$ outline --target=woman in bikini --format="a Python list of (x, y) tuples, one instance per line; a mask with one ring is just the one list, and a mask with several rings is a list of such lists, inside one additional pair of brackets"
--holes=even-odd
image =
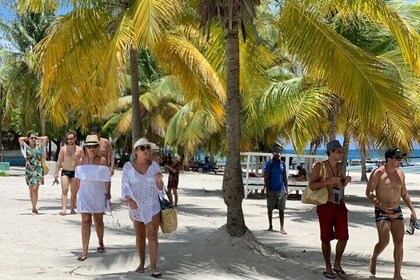
[(87, 260), (92, 221), (93, 217), (99, 244), (96, 250), (100, 253), (106, 253), (105, 245), (103, 241), (104, 233), (103, 215), (106, 207), (106, 199), (111, 199), (110, 188), (110, 182), (111, 178), (107, 164), (107, 159), (98, 155), (99, 145), (99, 138), (95, 135), (88, 135), (84, 144), (87, 152), (80, 165), (75, 168), (76, 185), (78, 185), (77, 206), (78, 212), (81, 213), (82, 223), (82, 242), (83, 252), (76, 260), (81, 261)]
[(152, 272), (151, 276), (157, 278), (163, 276), (157, 269), (158, 247), (158, 232), (160, 221), (160, 211), (159, 192), (163, 187), (163, 177), (160, 171), (160, 167), (155, 161), (149, 160), (151, 144), (146, 138), (142, 138), (135, 142), (133, 148), (135, 157), (133, 162), (128, 162), (123, 166), (122, 181), (122, 195), (127, 201), (130, 216), (133, 221), (136, 237), (136, 247), (141, 262), (135, 271), (139, 273), (144, 273), (146, 239), (148, 239), (150, 263)]

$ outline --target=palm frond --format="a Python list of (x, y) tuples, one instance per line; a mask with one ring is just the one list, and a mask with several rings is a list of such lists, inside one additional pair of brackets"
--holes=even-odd
[[(352, 109), (362, 118), (369, 119), (379, 124), (384, 111), (400, 116), (399, 123), (405, 126), (412, 120), (405, 109), (410, 106), (410, 100), (405, 97), (403, 93), (402, 81), (398, 69), (390, 62), (376, 57), (356, 47), (319, 21), (317, 17), (312, 15), (312, 8), (306, 9), (298, 5), (288, 4), (282, 14), (280, 25), (292, 53), (298, 55), (309, 76), (316, 77), (331, 90), (344, 99), (347, 105), (352, 104)], [(397, 101), (401, 106), (393, 106)], [(293, 28), (299, 25), (299, 30)]]
[(143, 48), (148, 49), (157, 41), (161, 39), (162, 34), (169, 20), (175, 16), (178, 13), (182, 11), (182, 1), (176, 0), (136, 0), (133, 5), (129, 8), (128, 12), (133, 21), (134, 41)]

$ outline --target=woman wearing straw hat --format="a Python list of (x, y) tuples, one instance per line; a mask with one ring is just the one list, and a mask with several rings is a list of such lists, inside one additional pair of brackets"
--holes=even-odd
[[(178, 200), (178, 196), (177, 191), (179, 179), (179, 175), (181, 167), (180, 160), (180, 156), (176, 153), (172, 155), (170, 164), (165, 166), (169, 171), (168, 183), (167, 188), (168, 186), (168, 195), (170, 202), (174, 205), (172, 206), (177, 207)], [(173, 196), (172, 194), (173, 191)], [(174, 198), (175, 200), (172, 199)]]
[(97, 250), (100, 253), (107, 253), (103, 241), (104, 232), (103, 213), (105, 212), (106, 200), (111, 198), (110, 191), (110, 173), (107, 164), (107, 158), (99, 156), (99, 140), (97, 135), (88, 135), (84, 144), (87, 152), (80, 165), (75, 168), (76, 185), (78, 185), (77, 204), (77, 211), (81, 213), (82, 223), (82, 241), (83, 253), (76, 259), (79, 261), (87, 260), (90, 235), (91, 234), (92, 216), (93, 218), (99, 243)]
[(135, 271), (141, 274), (145, 272), (145, 257), (146, 237), (148, 241), (150, 262), (152, 272), (151, 277), (161, 277), (162, 275), (157, 269), (158, 247), (158, 232), (160, 221), (160, 211), (159, 192), (163, 187), (163, 176), (160, 171), (160, 166), (154, 161), (150, 160), (150, 151), (152, 143), (145, 138), (141, 138), (135, 142), (133, 147), (134, 153), (134, 160), (125, 164), (123, 168), (122, 179), (122, 195), (127, 201), (129, 214), (133, 222), (136, 235), (136, 247), (141, 262)]

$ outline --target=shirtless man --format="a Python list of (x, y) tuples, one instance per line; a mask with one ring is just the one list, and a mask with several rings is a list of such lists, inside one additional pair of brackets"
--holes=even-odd
[(76, 206), (76, 200), (78, 189), (75, 183), (75, 169), (84, 155), (83, 149), (76, 145), (76, 133), (73, 131), (69, 131), (66, 136), (67, 144), (61, 148), (59, 154), (55, 172), (54, 176), (57, 180), (60, 168), (62, 168), (61, 177), (61, 181), (62, 193), (61, 197), (62, 211), (58, 213), (61, 215), (66, 215), (68, 197), (69, 185), (71, 190), (71, 214), (76, 214), (75, 210)]
[(107, 139), (100, 137), (100, 131), (99, 127), (95, 126), (94, 125), (91, 129), (90, 134), (93, 135), (97, 135), (99, 139), (100, 146), (99, 147), (99, 155), (106, 158), (107, 160), (107, 164), (109, 167), (111, 176), (113, 176), (114, 172), (115, 156), (112, 147), (110, 143)]
[(380, 167), (373, 172), (369, 179), (366, 190), (366, 195), (375, 206), (375, 217), (378, 234), (378, 243), (375, 245), (372, 257), (370, 261), (369, 268), (372, 275), (376, 275), (376, 264), (379, 254), (385, 249), (389, 242), (389, 232), (392, 236), (394, 245), (394, 279), (402, 279), (401, 274), (401, 269), (403, 258), (404, 220), (400, 205), (401, 197), (411, 211), (411, 220), (416, 222), (416, 213), (406, 188), (404, 174), (400, 168), (401, 159), (407, 155), (398, 149), (388, 149), (385, 154), (385, 165)]

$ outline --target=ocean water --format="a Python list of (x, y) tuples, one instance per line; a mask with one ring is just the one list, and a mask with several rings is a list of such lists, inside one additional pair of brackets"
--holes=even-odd
[[(420, 149), (415, 149), (409, 154), (407, 156), (406, 160), (402, 162), (402, 167), (405, 173), (415, 173), (420, 174)], [(371, 150), (366, 159), (374, 161), (379, 161), (384, 160), (384, 153), (377, 150)], [(348, 159), (355, 161), (360, 160), (360, 151), (357, 149), (349, 149)], [(326, 155), (325, 149), (317, 150), (317, 155)], [(292, 154), (296, 151), (287, 149), (283, 152)], [(366, 165), (374, 167), (376, 164), (368, 164)], [(305, 154), (309, 154), (309, 150), (305, 150)]]
[[(412, 151), (402, 163), (402, 167), (405, 173), (413, 173), (420, 174), (420, 149), (416, 149)], [(371, 150), (366, 159), (376, 162), (384, 160), (384, 153), (377, 150)], [(350, 149), (349, 152), (348, 159), (354, 161), (360, 160), (360, 154), (359, 150), (355, 149)], [(204, 162), (205, 158), (208, 154), (202, 151), (193, 156), (195, 160)], [(218, 157), (216, 154), (215, 158), (218, 163), (225, 163), (227, 158), (223, 157)], [(286, 154), (297, 154), (293, 149), (285, 149), (283, 153)], [(317, 151), (317, 155), (326, 155), (325, 149), (321, 149)], [(352, 166), (350, 169), (354, 171), (360, 170), (360, 167)], [(373, 163), (367, 163), (368, 168), (370, 166), (374, 168), (377, 165)], [(309, 150), (305, 150), (305, 154), (309, 154)]]

